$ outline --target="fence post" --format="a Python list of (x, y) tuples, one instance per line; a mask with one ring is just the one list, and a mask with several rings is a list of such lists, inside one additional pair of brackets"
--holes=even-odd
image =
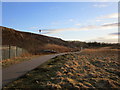
[(9, 59), (10, 57), (10, 52), (11, 46), (9, 44), (8, 48), (9, 46)]
[(16, 47), (16, 58), (17, 56), (17, 45)]
[(2, 54), (3, 50), (2, 49), (2, 45), (0, 45), (0, 61), (2, 61)]
[(0, 57), (0, 60), (9, 59), (14, 57), (21, 56), (21, 55), (26, 53), (27, 51), (25, 49), (17, 47), (18, 46), (11, 46), (10, 44), (8, 45), (7, 45), (0, 47), (0, 50), (2, 50), (1, 55), (2, 53), (2, 57)]

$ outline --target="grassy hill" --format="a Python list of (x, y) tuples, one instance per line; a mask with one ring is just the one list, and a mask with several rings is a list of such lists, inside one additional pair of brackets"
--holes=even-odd
[(25, 49), (29, 52), (35, 54), (40, 53), (41, 50), (54, 50), (58, 52), (62, 52), (73, 51), (80, 50), (81, 47), (88, 48), (93, 48), (108, 47), (119, 48), (120, 46), (120, 44), (101, 43), (95, 42), (87, 42), (89, 43), (78, 41), (65, 41), (59, 38), (51, 37), (39, 34), (32, 33), (28, 32), (17, 31), (17, 30), (5, 27), (0, 26), (0, 27), (2, 31), (2, 44), (5, 45), (11, 45), (20, 47)]
[(50, 49), (51, 50), (55, 50), (59, 52), (71, 51), (69, 50), (71, 50), (70, 47), (67, 46), (70, 46), (67, 41), (65, 41), (59, 38), (51, 37), (43, 35), (33, 33), (27, 32), (23, 32), (19, 31), (9, 28), (5, 27), (1, 27), (2, 29), (2, 45), (10, 45), (17, 46), (23, 48), (32, 53), (36, 53), (41, 51), (40, 50)]

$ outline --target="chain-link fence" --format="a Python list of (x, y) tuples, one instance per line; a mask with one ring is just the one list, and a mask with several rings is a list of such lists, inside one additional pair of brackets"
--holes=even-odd
[(17, 47), (17, 46), (4, 45), (4, 46), (1, 47), (3, 48), (0, 48), (2, 51), (2, 60), (3, 60), (16, 57), (21, 56), (23, 54), (27, 53), (27, 51), (25, 49)]

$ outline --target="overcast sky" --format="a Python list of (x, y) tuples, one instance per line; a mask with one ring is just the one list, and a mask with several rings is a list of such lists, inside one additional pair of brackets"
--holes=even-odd
[(45, 35), (50, 36), (61, 38), (65, 40), (70, 40), (89, 41), (109, 42), (111, 42), (113, 43), (118, 41), (118, 33), (117, 35), (118, 29), (118, 3), (116, 2), (73, 2), (47, 2), (3, 2), (2, 5), (2, 25), (7, 27), (16, 29), (22, 31), (26, 31), (30, 32), (39, 33), (38, 30), (40, 29), (42, 30), (41, 34)]

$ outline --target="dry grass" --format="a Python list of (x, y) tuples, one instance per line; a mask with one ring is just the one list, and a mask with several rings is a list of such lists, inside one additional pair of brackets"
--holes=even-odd
[(75, 89), (82, 88), (120, 88), (120, 64), (118, 60), (118, 56), (119, 50), (107, 49), (87, 49), (82, 52), (83, 53), (75, 54), (71, 54), (59, 56), (52, 59), (52, 60), (30, 72), (21, 78), (16, 81), (13, 82), (6, 87), (4, 87), (4, 89), (9, 88), (49, 88), (62, 89), (77, 88)]
[(58, 52), (67, 52), (71, 50), (70, 48), (63, 46), (52, 44), (46, 44), (44, 47), (44, 49), (48, 49), (57, 51)]

